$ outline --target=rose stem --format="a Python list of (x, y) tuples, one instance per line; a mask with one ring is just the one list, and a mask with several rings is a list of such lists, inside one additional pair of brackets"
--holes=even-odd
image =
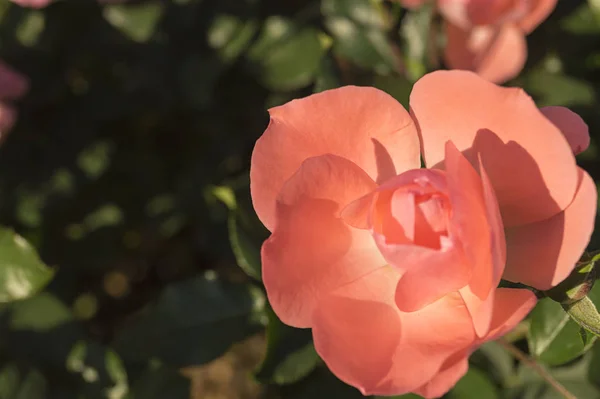
[(545, 369), (515, 346), (507, 341), (503, 338), (496, 340), (501, 346), (521, 362), (532, 368), (537, 373), (558, 392), (563, 395), (565, 399), (577, 399), (577, 397), (568, 391), (564, 386), (554, 379), (550, 373)]

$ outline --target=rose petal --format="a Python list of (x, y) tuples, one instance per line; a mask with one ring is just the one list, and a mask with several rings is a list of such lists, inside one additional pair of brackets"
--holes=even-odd
[(540, 109), (540, 110), (563, 134), (567, 140), (574, 154), (576, 155), (586, 150), (590, 143), (589, 129), (587, 125), (579, 115), (564, 107), (558, 106), (548, 106)]
[(277, 221), (273, 233), (262, 246), (263, 278), (269, 300), (276, 314), (287, 324), (297, 327), (310, 327), (312, 314), (320, 295), (358, 278), (385, 263), (374, 243), (369, 231), (355, 229), (345, 224), (339, 217), (340, 210), (350, 200), (361, 196), (376, 187), (375, 183), (355, 164), (343, 158), (331, 155), (326, 155), (306, 160), (295, 175), (285, 184), (278, 199), (277, 210)]
[[(313, 330), (315, 348), (331, 370), (343, 381), (358, 388), (366, 395), (396, 395), (413, 391), (427, 382), (438, 372), (446, 360), (455, 353), (467, 347), (475, 338), (469, 315), (459, 295), (450, 295), (417, 312), (409, 313), (399, 312), (394, 305), (394, 285), (400, 275), (395, 269), (385, 266), (352, 283), (340, 288), (323, 299), (315, 314)], [(395, 342), (395, 348), (389, 348)]]
[(524, 67), (527, 55), (526, 41), (523, 34), (519, 28), (512, 24), (504, 24), (500, 26), (485, 26), (465, 29), (451, 23), (446, 24), (447, 43), (445, 51), (445, 60), (449, 67), (455, 69), (464, 69), (474, 71), (483, 78), (492, 82), (501, 83), (517, 76)]
[(484, 255), (480, 255), (482, 260), (473, 268), (473, 276), (469, 285), (461, 289), (460, 293), (472, 317), (476, 332), (479, 337), (483, 337), (489, 331), (492, 315), (492, 310), (495, 299), (492, 287), (496, 287), (499, 283), (506, 264), (506, 246), (503, 225), (499, 212), (497, 201), (486, 172), (480, 162), (479, 167), (482, 185), (482, 194), (484, 198), (487, 222), (490, 228), (490, 258), (486, 259)]
[(441, 397), (446, 393), (467, 373), (469, 366), (468, 357), (461, 353), (461, 356), (454, 356), (444, 363), (440, 371), (428, 382), (413, 392), (425, 398), (437, 398)]
[(401, 335), (401, 322), (399, 313), (393, 303), (393, 289), (399, 273), (387, 266), (377, 270), (357, 281), (348, 285), (325, 297), (315, 311), (313, 333), (315, 348), (332, 372), (340, 379), (357, 388), (365, 395), (374, 394), (381, 382), (387, 375), (392, 366), (392, 356), (399, 344)]
[(597, 192), (593, 179), (584, 171), (578, 168), (580, 181), (578, 190), (571, 204), (562, 212), (546, 220), (526, 225), (506, 229), (507, 247), (507, 264), (504, 274), (505, 279), (526, 284), (541, 290), (546, 290), (558, 284), (570, 274), (586, 247), (593, 231), (597, 202)]
[(519, 21), (519, 25), (522, 30), (527, 34), (531, 33), (535, 28), (549, 16), (556, 6), (558, 0), (533, 0), (534, 5), (530, 9), (529, 13), (523, 18)]
[(406, 170), (416, 168), (420, 166), (418, 136), (413, 122), (407, 111), (394, 99), (382, 91), (372, 88), (350, 86), (315, 94), (304, 99), (296, 100), (270, 110), (271, 120), (268, 128), (257, 142), (252, 155), (250, 175), (253, 204), (258, 215), (267, 228), (272, 229), (274, 225), (275, 199), (285, 181), (294, 173), (306, 158), (329, 153), (344, 157), (354, 162), (375, 180), (381, 182)]
[(449, 358), (457, 353), (466, 349), (471, 345), (475, 338), (472, 321), (461, 297), (456, 294), (449, 294), (440, 300), (416, 312), (406, 313), (401, 313), (402, 329), (401, 342), (394, 355), (394, 366), (376, 394), (388, 395), (414, 391), (434, 377)]
[(533, 308), (538, 300), (532, 291), (526, 289), (498, 288), (495, 293), (495, 297), (491, 327), (489, 332), (484, 341), (489, 341), (494, 340), (504, 335), (514, 328), (518, 323), (522, 321)]
[(423, 155), (427, 166), (431, 167), (443, 161), (444, 155), (444, 143), (450, 140), (465, 154), (472, 164), (476, 163), (476, 154), (480, 152), (483, 165), (489, 176), (498, 200), (505, 227), (543, 220), (558, 213), (571, 202), (578, 183), (577, 170), (574, 157), (567, 142), (561, 133), (538, 109), (532, 99), (519, 89), (499, 87), (484, 80), (472, 73), (464, 71), (436, 71), (425, 76), (416, 83), (411, 94), (411, 111), (418, 125), (421, 138)]

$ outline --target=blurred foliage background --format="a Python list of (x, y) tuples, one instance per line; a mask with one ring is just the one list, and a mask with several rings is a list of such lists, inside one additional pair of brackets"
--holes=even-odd
[[(152, 0), (103, 5), (91, 0), (63, 0), (37, 11), (0, 0), (0, 58), (31, 78), (31, 91), (18, 103), (19, 119), (0, 147), (0, 223), (8, 227), (0, 231), (0, 399), (169, 399), (192, 398), (215, 399), (264, 399), (361, 398), (361, 393), (335, 379), (315, 353), (309, 331), (285, 327), (269, 309), (260, 280), (259, 245), (268, 234), (251, 210), (247, 171), (253, 144), (266, 127), (269, 107), (321, 90), (347, 84), (370, 85), (386, 90), (406, 106), (412, 83), (426, 71), (444, 67), (435, 49), (442, 44), (438, 18), (429, 6), (410, 13), (396, 3), (365, 0)], [(561, 0), (552, 16), (528, 38), (530, 54), (525, 71), (508, 85), (522, 86), (541, 105), (563, 105), (579, 113), (590, 126), (593, 146), (577, 160), (596, 180), (600, 179), (600, 102), (600, 6), (597, 1)], [(600, 398), (600, 346), (591, 335), (585, 337), (556, 303), (544, 298), (521, 327), (507, 338), (541, 364), (579, 398)], [(518, 362), (496, 342), (474, 353), (469, 374), (448, 394), (448, 398), (561, 398), (531, 368)], [(600, 306), (600, 286), (592, 290), (591, 299)], [(589, 248), (600, 249), (600, 236), (594, 236)]]

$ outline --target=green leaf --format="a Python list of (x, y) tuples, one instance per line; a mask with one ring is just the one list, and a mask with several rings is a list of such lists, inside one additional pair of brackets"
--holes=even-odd
[(403, 21), (401, 27), (401, 35), (405, 43), (406, 52), (405, 57), (408, 77), (413, 81), (415, 81), (427, 72), (427, 57), (430, 40), (429, 35), (431, 23), (434, 13), (434, 9), (433, 4), (427, 4), (408, 14)]
[(320, 31), (311, 27), (299, 27), (289, 20), (277, 17), (272, 17), (266, 20), (259, 38), (248, 52), (249, 59), (259, 66), (259, 74), (261, 82), (270, 89), (286, 91), (298, 89), (307, 86), (313, 82), (320, 66), (321, 60), (325, 54), (330, 44), (330, 40)]
[(9, 229), (5, 228), (0, 228), (0, 303), (23, 299), (33, 295), (44, 287), (53, 277), (54, 271), (45, 265), (38, 256), (35, 250), (26, 240)]
[(104, 9), (104, 17), (108, 22), (125, 35), (134, 41), (142, 43), (148, 41), (155, 34), (156, 27), (163, 12), (163, 7), (160, 1), (149, 1), (138, 4), (123, 4), (107, 5)]
[(323, 57), (314, 85), (313, 92), (316, 93), (335, 88), (339, 87), (342, 85), (334, 59), (331, 55), (326, 55), (328, 56)]
[(238, 222), (238, 212), (231, 211), (228, 220), (229, 240), (238, 265), (247, 274), (257, 280), (261, 281), (261, 264), (260, 247), (256, 245)]
[(594, 384), (598, 388), (600, 388), (600, 373), (597, 371), (600, 370), (600, 344), (596, 343), (593, 348), (591, 352), (591, 358), (590, 363), (587, 374), (590, 382)]
[(380, 4), (374, 1), (354, 0), (327, 0), (322, 2), (322, 12), (325, 17), (325, 25), (334, 38), (333, 52), (337, 55), (351, 61), (360, 67), (377, 71), (378, 73), (385, 74), (398, 69), (398, 59), (387, 37), (387, 33), (389, 29), (389, 24), (386, 20)]
[(493, 342), (488, 342), (481, 346), (469, 359), (470, 363), (474, 365), (481, 370), (487, 370), (488, 374), (492, 377), (497, 384), (501, 386), (505, 386), (513, 379), (515, 372), (514, 364), (512, 356), (496, 342), (492, 341)]
[(270, 308), (267, 312), (269, 322), (267, 328), (267, 351), (263, 362), (256, 374), (257, 379), (261, 382), (266, 383), (274, 383), (280, 385), (290, 384), (296, 382), (305, 377), (314, 369), (320, 360), (313, 346), (311, 331), (306, 329), (298, 329), (290, 327), (282, 323)]
[(25, 330), (46, 331), (54, 328), (73, 319), (73, 314), (67, 306), (52, 294), (48, 293), (41, 293), (31, 298), (16, 302), (11, 306), (10, 327), (14, 330)]
[(324, 367), (319, 367), (305, 379), (295, 384), (283, 386), (280, 391), (280, 399), (314, 399), (318, 398), (337, 399), (363, 399), (364, 397), (357, 389), (347, 385), (338, 379), (328, 370)]
[(217, 49), (221, 60), (229, 64), (236, 60), (247, 48), (251, 40), (258, 29), (258, 25), (256, 21), (252, 20), (246, 21), (238, 17), (230, 15), (219, 15), (213, 21), (207, 34), (208, 43), (212, 48)]
[(548, 298), (539, 301), (537, 305), (531, 313), (531, 322), (528, 339), (529, 347), (531, 354), (542, 362), (551, 366), (564, 364), (574, 359), (589, 350), (597, 337), (590, 335), (588, 342), (582, 342), (581, 337), (579, 332), (580, 326), (572, 320), (569, 316), (562, 308), (560, 304)]
[[(564, 399), (564, 396), (553, 387), (537, 373), (526, 365), (521, 365), (512, 387), (504, 391), (505, 397), (509, 398), (530, 399)], [(589, 358), (585, 357), (568, 366), (555, 368), (550, 370), (551, 377), (577, 398), (588, 399), (600, 399), (600, 391), (587, 381), (586, 376), (589, 365)]]
[(496, 387), (489, 379), (485, 373), (475, 368), (471, 367), (467, 373), (448, 394), (448, 399), (477, 399), (482, 398), (491, 399), (495, 399), (499, 398), (499, 393)]
[(374, 79), (373, 86), (382, 90), (388, 93), (403, 105), (407, 109), (409, 109), (409, 97), (412, 90), (412, 85), (405, 77), (392, 75), (384, 76), (376, 75)]
[(24, 375), (15, 364), (7, 364), (0, 372), (0, 399), (44, 399), (46, 390), (46, 381), (43, 375), (37, 371), (32, 369)]
[(168, 363), (179, 366), (198, 365), (211, 361), (225, 352), (233, 343), (246, 337), (257, 330), (265, 300), (262, 293), (248, 285), (226, 283), (219, 280), (211, 272), (205, 277), (199, 277), (173, 284), (167, 287), (153, 306), (148, 308), (117, 336), (115, 347), (124, 359), (131, 362), (143, 362), (149, 357), (155, 357)]
[(592, 104), (595, 100), (595, 93), (591, 86), (586, 82), (577, 78), (558, 73), (551, 72), (541, 68), (538, 68), (527, 75), (525, 82), (525, 88), (527, 92), (537, 97), (536, 103), (540, 106), (554, 105), (559, 104), (562, 106), (587, 105)]
[(128, 399), (190, 399), (190, 389), (191, 385), (189, 380), (174, 370), (164, 366), (158, 365), (145, 371), (140, 378), (136, 380), (127, 398)]

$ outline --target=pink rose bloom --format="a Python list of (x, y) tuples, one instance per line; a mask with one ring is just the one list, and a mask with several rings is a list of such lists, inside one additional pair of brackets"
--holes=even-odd
[(0, 59), (0, 100), (12, 100), (17, 99), (25, 95), (29, 88), (29, 83), (27, 78), (2, 61)]
[(440, 10), (446, 21), (447, 46), (445, 52), (445, 60), (450, 68), (473, 70), (481, 76), (493, 82), (501, 83), (517, 76), (524, 66), (527, 58), (527, 45), (525, 36), (532, 32), (552, 11), (556, 5), (557, 0), (439, 0)]
[[(562, 107), (537, 108), (531, 98), (519, 89), (499, 87), (467, 71), (437, 71), (423, 77), (415, 85), (410, 98), (410, 114), (390, 96), (374, 88), (343, 87), (296, 100), (270, 110), (271, 123), (256, 144), (251, 161), (251, 193), (256, 212), (271, 234), (262, 247), (263, 278), (271, 306), (284, 323), (300, 328), (312, 328), (315, 348), (331, 370), (343, 381), (358, 388), (364, 394), (395, 395), (413, 392), (432, 399), (446, 393), (467, 371), (469, 355), (484, 342), (500, 337), (522, 320), (537, 301), (533, 293), (525, 289), (497, 288), (501, 278), (546, 290), (567, 277), (584, 250), (592, 232), (596, 207), (596, 187), (588, 174), (576, 166), (573, 150), (581, 151), (590, 143), (586, 124), (577, 115)], [(420, 169), (421, 155), (428, 169)]]
[[(54, 1), (52, 0), (10, 0), (14, 3), (18, 5), (23, 7), (36, 8), (44, 8)], [(97, 0), (101, 3), (109, 4), (120, 3), (127, 0)]]
[(43, 8), (50, 4), (53, 0), (10, 0), (14, 3), (18, 5), (23, 7), (38, 8)]
[[(450, 68), (470, 70), (493, 82), (501, 83), (515, 77), (524, 67), (527, 56), (526, 36), (545, 20), (556, 6), (557, 0), (437, 0), (438, 7), (444, 18), (447, 41), (445, 52), (445, 61)], [(402, 4), (409, 8), (415, 8), (425, 3), (427, 0), (401, 0)]]
[(28, 91), (29, 87), (28, 79), (5, 63), (0, 60), (0, 143), (6, 138), (7, 132), (11, 129), (15, 122), (17, 117), (17, 111), (13, 106), (5, 102), (7, 100), (14, 100), (20, 98)]

